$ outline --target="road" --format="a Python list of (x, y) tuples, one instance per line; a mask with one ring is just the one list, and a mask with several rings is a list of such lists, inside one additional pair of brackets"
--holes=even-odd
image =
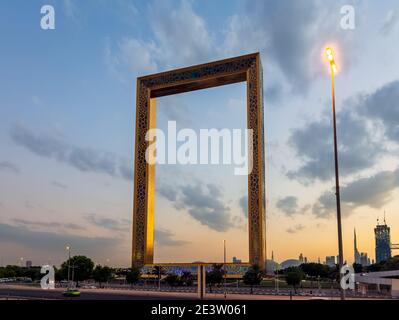
[[(53, 290), (44, 290), (39, 287), (26, 286), (22, 285), (0, 285), (0, 299), (10, 298), (11, 299), (44, 299), (57, 300), (62, 299), (71, 300), (69, 299), (78, 300), (193, 300), (197, 299), (196, 293), (190, 292), (169, 292), (143, 291), (124, 289), (81, 289), (81, 297), (73, 298), (67, 298), (62, 296), (62, 292), (66, 289), (57, 288)], [(289, 300), (290, 296), (266, 295), (232, 294), (227, 294), (227, 300)], [(208, 293), (205, 298), (208, 299), (224, 300), (223, 294), (217, 293), (212, 294)], [(312, 299), (311, 297), (301, 296), (294, 296), (292, 300), (307, 300)], [(339, 298), (335, 297), (336, 301)]]

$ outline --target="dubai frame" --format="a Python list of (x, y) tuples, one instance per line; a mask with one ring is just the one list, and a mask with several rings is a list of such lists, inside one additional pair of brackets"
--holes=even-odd
[(247, 81), (247, 128), (253, 130), (253, 137), (252, 142), (248, 147), (252, 150), (247, 154), (252, 155), (252, 171), (248, 176), (248, 215), (249, 237), (249, 261), (251, 265), (257, 264), (263, 270), (265, 266), (266, 249), (265, 232), (265, 182), (264, 137), (262, 67), (259, 52), (246, 55), (208, 63), (145, 76), (137, 78), (135, 150), (133, 224), (132, 255), (132, 265), (138, 267), (153, 265), (154, 241), (154, 210), (155, 188), (155, 166), (147, 163), (145, 155), (149, 143), (145, 138), (147, 131), (156, 127), (156, 98), (181, 93)]

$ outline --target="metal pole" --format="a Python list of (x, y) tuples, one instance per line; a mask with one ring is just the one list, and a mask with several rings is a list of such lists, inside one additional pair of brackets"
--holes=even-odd
[[(337, 135), (336, 119), (335, 96), (335, 80), (334, 71), (331, 63), (332, 85), (332, 104), (333, 120), (334, 142), (334, 150), (335, 170), (336, 192), (337, 221), (338, 231), (338, 239), (339, 261), (339, 276), (340, 282), (342, 279), (341, 270), (343, 266), (343, 248), (342, 233), (341, 212), (340, 199), (339, 176), (338, 156)], [(345, 300), (345, 290), (340, 286), (341, 300)]]
[(73, 263), (72, 268), (72, 284), (73, 288), (75, 288), (74, 281), (74, 275), (75, 263)]
[(68, 289), (70, 286), (70, 259), (71, 261), (70, 250), (72, 248), (68, 247)]
[(161, 266), (159, 266), (158, 271), (158, 290), (161, 291)]
[(223, 240), (224, 248), (224, 297), (226, 300), (227, 295), (226, 288), (226, 240)]
[(278, 271), (279, 271), (277, 266), (276, 279), (276, 290), (278, 294), (279, 292), (279, 288), (278, 275)]

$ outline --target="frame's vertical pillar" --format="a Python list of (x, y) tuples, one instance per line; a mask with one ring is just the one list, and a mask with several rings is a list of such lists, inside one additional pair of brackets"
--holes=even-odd
[(155, 128), (156, 124), (156, 99), (151, 99), (149, 91), (144, 82), (138, 79), (137, 86), (136, 133), (134, 179), (133, 229), (132, 250), (132, 266), (140, 267), (153, 262), (153, 233), (154, 219), (153, 214), (155, 190), (155, 165), (148, 164), (145, 158), (149, 142), (145, 140), (148, 129)]
[[(144, 260), (145, 264), (153, 263), (154, 241), (154, 221), (155, 187), (155, 163), (151, 164), (147, 163), (147, 196), (146, 211), (147, 209), (145, 228), (145, 253)], [(149, 111), (149, 129), (156, 129), (156, 98), (150, 98)]]
[(204, 299), (206, 292), (206, 269), (204, 265), (198, 265), (197, 272), (197, 295), (200, 300)]
[(262, 68), (259, 53), (254, 62), (247, 72), (247, 128), (253, 130), (253, 137), (249, 147), (249, 155), (252, 151), (252, 171), (248, 178), (248, 204), (249, 226), (249, 259), (251, 264), (257, 264), (263, 271), (265, 268), (266, 249), (265, 232), (265, 197), (264, 152), (263, 99)]

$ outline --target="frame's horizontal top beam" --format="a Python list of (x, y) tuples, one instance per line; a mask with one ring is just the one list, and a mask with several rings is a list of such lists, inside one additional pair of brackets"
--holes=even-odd
[(173, 85), (157, 88), (151, 89), (151, 98), (161, 97), (164, 96), (177, 94), (187, 92), (204, 89), (226, 85), (246, 81), (246, 72), (239, 72), (241, 73), (236, 73), (225, 75), (218, 77), (214, 77), (206, 79), (203, 78), (185, 83), (180, 83)]
[(213, 67), (213, 66), (227, 63), (236, 61), (240, 61), (249, 58), (255, 58), (261, 55), (257, 52), (240, 56), (211, 62), (195, 65), (187, 67), (170, 70), (157, 73), (138, 77), (137, 79), (140, 80), (147, 80), (149, 79), (176, 73), (181, 73), (187, 71), (194, 70), (198, 70), (199, 68), (208, 67)]

